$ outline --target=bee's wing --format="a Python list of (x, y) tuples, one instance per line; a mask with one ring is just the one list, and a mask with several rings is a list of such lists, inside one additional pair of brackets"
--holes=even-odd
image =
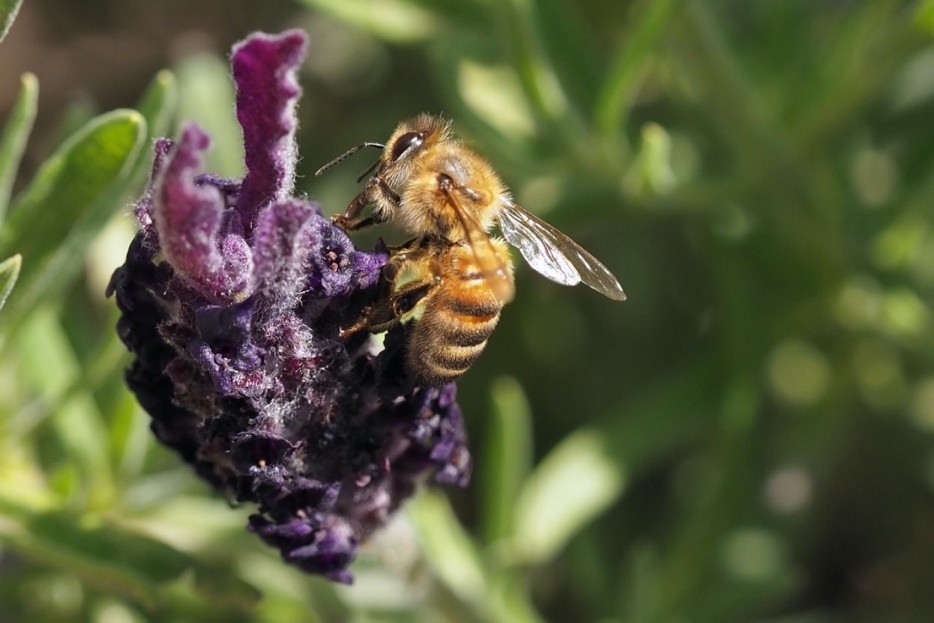
[(582, 282), (602, 294), (614, 300), (626, 300), (626, 295), (614, 275), (596, 258), (560, 231), (508, 199), (504, 199), (503, 208), (499, 215), (499, 225), (506, 240), (518, 249), (529, 265), (536, 271), (551, 280), (564, 285), (575, 285)]
[(499, 299), (504, 303), (510, 302), (514, 295), (514, 285), (511, 273), (508, 266), (494, 246), (485, 230), (459, 203), (455, 193), (449, 191), (445, 193), (449, 203), (464, 229), (473, 254), (488, 286)]

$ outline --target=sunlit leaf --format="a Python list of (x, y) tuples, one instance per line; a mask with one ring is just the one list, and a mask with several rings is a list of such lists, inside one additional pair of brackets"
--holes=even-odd
[(206, 170), (230, 177), (243, 176), (244, 158), (242, 133), (236, 119), (234, 102), (235, 92), (231, 83), (229, 66), (222, 58), (211, 54), (200, 54), (186, 59), (176, 66), (174, 72), (178, 81), (178, 118), (184, 122), (194, 122), (206, 130), (211, 137), (211, 148), (204, 154)]
[(922, 2), (918, 3), (915, 14), (915, 20), (918, 26), (926, 32), (929, 33), (934, 33), (934, 0), (922, 0)]
[(22, 0), (0, 0), (0, 42), (4, 39), (11, 26), (17, 14), (22, 3)]
[(12, 188), (24, 149), (35, 119), (38, 95), (38, 82), (34, 74), (26, 73), (21, 78), (21, 89), (14, 105), (9, 119), (0, 138), (0, 225), (2, 225)]
[[(178, 104), (178, 86), (174, 73), (164, 70), (157, 73), (140, 99), (137, 105), (138, 112), (145, 118), (149, 141), (165, 136), (169, 133), (171, 122), (175, 115)], [(152, 150), (143, 148), (139, 151), (131, 178), (135, 182), (148, 175), (152, 159)]]
[(81, 525), (80, 518), (70, 513), (52, 512), (28, 517), (21, 523), (8, 522), (1, 527), (6, 538), (20, 555), (52, 567), (75, 574), (91, 586), (119, 594), (150, 606), (155, 605), (160, 584), (177, 578), (194, 563), (184, 554), (148, 537), (123, 531), (112, 525)]
[(576, 532), (600, 514), (619, 497), (625, 485), (625, 475), (617, 464), (608, 457), (602, 440), (595, 431), (583, 430), (571, 435), (549, 453), (528, 479), (516, 504), (515, 547), (520, 558), (527, 562), (542, 562), (553, 558)]
[(76, 258), (81, 257), (89, 242), (114, 211), (123, 207), (119, 202), (123, 197), (132, 167), (144, 142), (146, 123), (143, 117), (135, 111), (119, 110), (97, 117), (62, 145), (42, 166), (30, 184), (13, 204), (6, 227), (0, 234), (3, 248), (22, 252), (24, 263), (20, 278), (19, 296), (10, 308), (10, 322), (15, 325), (18, 317), (31, 308), (47, 293), (67, 282), (81, 264)]
[(0, 263), (0, 309), (1, 311), (7, 299), (15, 284), (19, 274), (21, 263), (21, 255), (15, 255)]
[(440, 579), (448, 586), (451, 591), (467, 602), (481, 600), (486, 594), (486, 582), (478, 551), (454, 514), (447, 499), (442, 495), (432, 492), (424, 492), (406, 507), (407, 513), (416, 528), (425, 557)]
[(492, 389), (493, 408), (486, 430), (485, 452), (478, 457), (479, 469), (483, 479), (483, 514), (485, 538), (489, 543), (512, 535), (515, 501), (531, 466), (532, 440), (531, 410), (522, 388), (513, 377), (499, 379)]
[(645, 59), (655, 51), (659, 41), (669, 25), (676, 7), (681, 4), (681, 0), (661, 0), (637, 3), (637, 16), (631, 29), (625, 32), (614, 60), (601, 91), (595, 111), (595, 124), (603, 136), (616, 140), (626, 117), (626, 113), (630, 108), (641, 77), (649, 66)]
[(74, 223), (127, 173), (128, 156), (137, 154), (145, 128), (145, 120), (139, 113), (129, 110), (120, 110), (102, 115), (93, 120), (72, 137), (44, 163), (29, 185), (15, 201), (2, 239), (5, 245), (14, 242), (26, 249), (60, 242), (71, 230)]
[(334, 17), (387, 40), (402, 43), (409, 43), (429, 38), (439, 30), (440, 24), (433, 13), (415, 3), (404, 0), (302, 0), (304, 3), (328, 13)]
[[(66, 391), (82, 373), (82, 367), (56, 314), (47, 306), (31, 312), (12, 338), (17, 346), (19, 376), (48, 407), (44, 412), (58, 438), (57, 454), (59, 464), (68, 463), (79, 472), (80, 482), (74, 485), (82, 487), (81, 495), (91, 495), (99, 501), (108, 501), (113, 494), (110, 455), (107, 450), (107, 429), (103, 418), (90, 395), (83, 387), (71, 392)], [(67, 496), (74, 492), (65, 486), (60, 492)], [(21, 428), (17, 421), (14, 430)], [(48, 364), (54, 360), (54, 367)]]
[[(542, 40), (544, 36), (540, 31), (536, 3), (513, 0), (496, 4), (497, 9), (507, 32), (515, 56), (514, 64), (527, 99), (531, 104), (537, 115), (551, 123), (556, 130), (560, 130), (569, 123), (570, 102), (550, 60), (543, 47)], [(561, 124), (554, 125), (561, 119)]]
[(457, 82), (461, 97), (466, 105), (481, 119), (507, 136), (516, 135), (529, 138), (535, 131), (535, 118), (515, 71), (507, 66), (487, 66), (464, 58), (458, 65)]
[(258, 600), (259, 593), (233, 575), (208, 568), (196, 559), (157, 540), (106, 521), (95, 521), (66, 512), (51, 512), (26, 517), (20, 522), (11, 521), (0, 526), (0, 532), (22, 556), (76, 575), (89, 585), (112, 594), (117, 594), (150, 608), (159, 604), (161, 596), (169, 584), (182, 580), (186, 573), (194, 572), (194, 586), (217, 603), (238, 604), (246, 607)]

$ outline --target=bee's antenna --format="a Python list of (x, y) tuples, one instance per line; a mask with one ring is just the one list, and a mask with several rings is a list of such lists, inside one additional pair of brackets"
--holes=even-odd
[[(320, 176), (321, 174), (335, 165), (343, 161), (352, 155), (365, 148), (373, 148), (384, 149), (385, 145), (373, 142), (364, 142), (348, 150), (333, 160), (324, 165), (315, 172), (315, 176)], [(368, 173), (373, 167), (366, 172)]]

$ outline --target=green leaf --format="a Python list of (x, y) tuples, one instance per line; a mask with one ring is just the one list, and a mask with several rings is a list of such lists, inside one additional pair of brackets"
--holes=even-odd
[(14, 522), (9, 522), (2, 528), (11, 544), (20, 554), (42, 564), (73, 573), (89, 584), (111, 593), (121, 594), (151, 607), (157, 603), (157, 591), (160, 584), (177, 578), (194, 563), (185, 555), (162, 543), (144, 536), (123, 531), (116, 526), (106, 525), (91, 526), (82, 525), (81, 518), (65, 512), (51, 512), (31, 516), (14, 528)]
[(483, 65), (468, 58), (462, 58), (457, 64), (457, 82), (461, 98), (466, 106), (478, 117), (505, 136), (520, 136), (527, 139), (533, 136), (536, 129), (535, 115), (526, 97), (516, 72), (509, 65)]
[(244, 158), (242, 132), (235, 115), (235, 91), (231, 82), (229, 65), (218, 56), (211, 54), (199, 54), (186, 59), (175, 68), (178, 84), (179, 99), (178, 116), (182, 120), (195, 122), (211, 136), (211, 148), (205, 155), (205, 169), (227, 177), (241, 177), (244, 172)]
[[(172, 120), (178, 106), (178, 83), (173, 73), (163, 69), (157, 73), (147, 88), (137, 105), (137, 110), (145, 118), (150, 142), (154, 139), (165, 136), (169, 133)], [(134, 183), (138, 182), (140, 177), (147, 175), (152, 159), (152, 149), (141, 149), (138, 155), (131, 178)]]
[(554, 557), (575, 533), (610, 506), (622, 493), (625, 482), (625, 473), (608, 455), (601, 436), (594, 430), (580, 430), (567, 438), (550, 452), (529, 478), (517, 501), (516, 512), (515, 547), (520, 560), (529, 563), (544, 562)]
[(0, 0), (0, 42), (4, 39), (11, 26), (17, 14), (22, 3), (22, 0)]
[(21, 255), (17, 254), (0, 263), (0, 309), (1, 311), (17, 280), (20, 271), (21, 263)]
[(382, 39), (398, 43), (411, 43), (431, 38), (440, 30), (441, 24), (434, 13), (414, 3), (403, 0), (303, 0), (304, 3), (320, 10), (344, 22), (371, 33)]
[(145, 608), (164, 607), (181, 585), (189, 586), (197, 594), (219, 607), (246, 610), (254, 609), (260, 596), (256, 589), (231, 571), (229, 560), (235, 553), (215, 556), (219, 562), (206, 564), (194, 556), (147, 534), (145, 530), (104, 517), (61, 510), (33, 510), (28, 506), (0, 498), (0, 511), (5, 519), (0, 524), (0, 542), (41, 566), (73, 574), (90, 587), (135, 601)]
[(444, 496), (427, 490), (406, 506), (408, 516), (414, 525), (425, 557), (437, 575), (453, 593), (466, 602), (477, 604), (484, 601), (488, 593), (485, 575), (478, 552), (469, 536), (464, 530)]
[(934, 33), (934, 0), (924, 0), (918, 4), (915, 13), (914, 20), (920, 29), (929, 34)]
[(32, 73), (25, 73), (21, 78), (21, 88), (8, 122), (0, 139), (0, 226), (3, 222), (11, 191), (27, 140), (33, 125), (36, 113), (38, 94), (38, 81)]
[(56, 150), (102, 112), (97, 104), (88, 93), (79, 93), (69, 99), (64, 108), (55, 122), (54, 129), (50, 132), (49, 151)]
[(595, 125), (601, 134), (612, 140), (616, 140), (624, 124), (637, 88), (643, 75), (650, 68), (646, 58), (655, 51), (661, 38), (665, 34), (680, 0), (657, 0), (659, 1), (637, 3), (636, 9), (639, 13), (631, 30), (627, 33), (615, 58), (597, 103), (595, 114)]
[(487, 427), (487, 437), (479, 471), (482, 475), (484, 500), (482, 516), (484, 520), (484, 536), (487, 543), (506, 538), (512, 535), (515, 500), (531, 468), (532, 442), (532, 425), (531, 410), (524, 392), (518, 382), (512, 377), (498, 379), (492, 389), (493, 411)]
[(528, 100), (538, 117), (559, 131), (572, 124), (568, 97), (542, 45), (542, 40), (545, 36), (540, 29), (540, 21), (537, 16), (538, 8), (536, 3), (519, 0), (512, 0), (495, 4), (507, 33), (514, 56), (514, 65)]
[(140, 114), (131, 110), (118, 110), (97, 117), (64, 143), (43, 165), (29, 185), (14, 203), (6, 227), (0, 234), (0, 247), (20, 251), (25, 259), (20, 279), (21, 294), (11, 304), (9, 321), (12, 326), (44, 297), (67, 282), (82, 263), (81, 259), (89, 243), (109, 217), (120, 205), (132, 167), (143, 144), (146, 131), (146, 122)]
[(73, 470), (77, 478), (75, 482), (60, 483), (59, 493), (79, 496), (88, 503), (103, 506), (111, 504), (114, 493), (111, 456), (107, 451), (107, 425), (87, 387), (76, 383), (85, 368), (74, 352), (73, 346), (62, 328), (57, 312), (47, 305), (32, 311), (11, 337), (17, 354), (18, 378), (37, 399), (35, 405), (50, 405), (44, 414), (37, 414), (26, 423), (11, 419), (8, 434), (13, 435), (26, 433), (30, 428), (22, 429), (21, 423), (33, 428), (39, 419), (47, 416), (57, 438), (55, 453), (57, 465)]

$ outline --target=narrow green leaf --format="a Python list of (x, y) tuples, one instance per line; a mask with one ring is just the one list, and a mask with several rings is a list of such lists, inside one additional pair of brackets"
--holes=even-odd
[(641, 76), (648, 68), (647, 57), (655, 51), (661, 37), (670, 23), (676, 7), (680, 4), (682, 0), (659, 0), (639, 3), (639, 14), (632, 29), (627, 33), (615, 58), (597, 102), (595, 114), (595, 125), (601, 134), (612, 140), (616, 140), (627, 117), (632, 98)]
[(235, 117), (235, 92), (230, 77), (230, 69), (227, 62), (214, 54), (200, 54), (186, 59), (175, 68), (179, 95), (178, 116), (181, 120), (196, 122), (211, 136), (212, 147), (205, 155), (205, 169), (227, 177), (243, 176), (244, 162), (242, 131)]
[(77, 133), (85, 126), (101, 113), (98, 103), (87, 93), (80, 92), (69, 98), (54, 125), (54, 129), (50, 132), (49, 151), (58, 150), (66, 141)]
[[(107, 425), (87, 387), (77, 387), (75, 381), (81, 378), (85, 366), (76, 356), (73, 346), (62, 327), (56, 311), (47, 305), (32, 311), (11, 337), (17, 356), (18, 379), (29, 389), (36, 405), (49, 404), (47, 414), (51, 428), (57, 436), (56, 456), (59, 464), (75, 471), (77, 479), (73, 487), (60, 487), (59, 491), (65, 495), (76, 494), (89, 503), (103, 506), (110, 505), (114, 492), (111, 456), (107, 451)], [(12, 419), (8, 434), (24, 433), (19, 421)], [(31, 426), (36, 424), (38, 416), (30, 420)]]
[(538, 117), (560, 130), (562, 125), (568, 125), (571, 121), (570, 115), (575, 111), (570, 109), (568, 97), (542, 44), (543, 34), (540, 29), (540, 21), (537, 16), (538, 8), (537, 3), (521, 0), (511, 0), (495, 4), (508, 34), (514, 57), (514, 64), (527, 97)]
[(484, 65), (467, 58), (459, 59), (457, 67), (457, 82), (460, 96), (464, 104), (479, 118), (506, 136), (520, 136), (528, 138), (534, 135), (536, 128), (535, 114), (528, 102), (518, 77), (514, 70), (506, 65)]
[[(137, 109), (146, 121), (149, 143), (156, 138), (166, 136), (169, 132), (171, 123), (175, 115), (178, 104), (178, 84), (173, 72), (163, 70), (158, 72), (150, 83), (137, 105)], [(152, 159), (152, 149), (142, 149), (139, 153), (131, 176), (133, 183), (139, 182), (141, 177), (147, 175)]]
[(75, 574), (85, 582), (109, 593), (119, 594), (150, 607), (157, 605), (159, 586), (178, 578), (196, 564), (193, 559), (163, 543), (112, 524), (90, 525), (80, 517), (64, 512), (50, 512), (30, 516), (18, 526), (9, 521), (2, 529), (12, 546), (23, 556), (45, 565)]
[(414, 525), (425, 557), (437, 575), (452, 592), (467, 603), (480, 604), (488, 594), (485, 576), (478, 551), (453, 512), (447, 499), (438, 493), (427, 491), (421, 494), (406, 507), (408, 516)]
[(21, 264), (21, 255), (17, 254), (0, 263), (0, 309), (1, 311), (19, 276)]
[(38, 94), (38, 81), (32, 73), (25, 73), (21, 78), (21, 88), (9, 119), (0, 138), (0, 224), (2, 226), (11, 191), (28, 138), (32, 128), (36, 113)]
[(6, 227), (0, 233), (0, 247), (18, 250), (23, 255), (24, 263), (20, 278), (20, 293), (9, 308), (9, 325), (14, 326), (23, 313), (31, 309), (44, 297), (67, 282), (81, 265), (87, 246), (113, 212), (120, 207), (132, 167), (142, 146), (146, 131), (146, 122), (140, 114), (131, 110), (118, 110), (97, 117), (64, 143), (43, 165), (29, 185), (14, 203)]
[(338, 19), (386, 40), (398, 43), (411, 43), (428, 39), (440, 30), (440, 23), (435, 13), (414, 3), (403, 0), (381, 0), (377, 2), (370, 0), (303, 0), (304, 3), (331, 15)]
[(920, 2), (915, 10), (914, 21), (921, 30), (929, 34), (934, 33), (934, 0), (924, 0)]
[(109, 452), (114, 458), (116, 479), (125, 482), (134, 482), (142, 474), (149, 447), (154, 439), (145, 418), (140, 417), (138, 404), (132, 393), (125, 391), (120, 394), (120, 400), (108, 410), (109, 420), (108, 428)]
[(549, 454), (529, 477), (516, 505), (515, 548), (520, 560), (529, 563), (543, 562), (552, 558), (576, 532), (600, 514), (618, 498), (624, 488), (625, 475), (621, 468), (608, 456), (602, 439), (596, 431), (581, 430), (568, 437)]
[(17, 14), (22, 3), (22, 0), (0, 0), (0, 42), (4, 39), (12, 24)]
[(483, 500), (484, 536), (487, 543), (506, 538), (512, 534), (515, 503), (523, 483), (531, 468), (532, 440), (532, 424), (531, 411), (523, 389), (513, 377), (498, 379), (492, 390), (493, 411), (486, 430), (487, 434), (485, 450), (481, 458), (480, 470), (483, 480)]
[(12, 244), (26, 250), (60, 243), (87, 209), (103, 196), (126, 174), (128, 156), (137, 154), (146, 123), (138, 112), (130, 110), (118, 110), (95, 118), (69, 139), (45, 162), (29, 185), (14, 203), (6, 229), (1, 236), (4, 246)]
[(511, 623), (545, 623), (543, 617), (536, 609), (530, 591), (530, 583), (527, 576), (520, 570), (514, 570), (509, 573), (504, 573), (492, 580), (493, 590), (492, 600), (494, 601), (492, 608), (495, 613), (493, 620)]
[(22, 556), (42, 565), (74, 574), (89, 586), (133, 601), (147, 609), (163, 605), (170, 594), (181, 583), (190, 584), (196, 593), (210, 600), (216, 605), (237, 610), (253, 610), (260, 597), (258, 591), (231, 572), (229, 566), (223, 569), (202, 563), (199, 559), (170, 545), (127, 526), (108, 520), (61, 511), (32, 513), (24, 509), (4, 508), (13, 513), (7, 515), (8, 521), (0, 522), (0, 541), (7, 543)]

